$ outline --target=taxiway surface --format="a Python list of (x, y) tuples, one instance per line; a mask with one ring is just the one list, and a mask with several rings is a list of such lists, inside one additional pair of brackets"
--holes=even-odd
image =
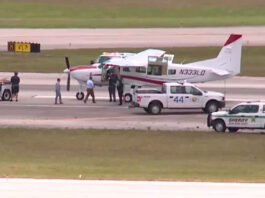
[(17, 29), (13, 28), (9, 29), (2, 28), (0, 36), (0, 50), (7, 50), (7, 41), (28, 42), (36, 42), (41, 44), (41, 49), (67, 49), (90, 48), (146, 48), (177, 47), (188, 47), (211, 46), (222, 46), (228, 38), (230, 34), (234, 33), (243, 35), (243, 46), (265, 46), (265, 26), (244, 26), (242, 27), (216, 27), (212, 28), (208, 27), (202, 28), (136, 28), (130, 29), (126, 28), (120, 29), (34, 29), (25, 29), (21, 28)]
[[(0, 123), (1, 127), (7, 127), (11, 126), (20, 127), (33, 127), (37, 128), (41, 127), (46, 128), (81, 128), (85, 129), (89, 128), (114, 129), (134, 129), (157, 130), (209, 130), (206, 125), (207, 115), (200, 110), (163, 110), (161, 115), (156, 116), (147, 114), (143, 110), (138, 108), (134, 109), (128, 109), (128, 103), (118, 107), (118, 102), (108, 102), (108, 96), (107, 87), (97, 87), (95, 90), (96, 100), (96, 104), (93, 104), (90, 99), (86, 104), (75, 99), (75, 95), (77, 88), (77, 82), (73, 81), (70, 93), (65, 91), (66, 75), (57, 74), (20, 74), (21, 82), (20, 96), (18, 102), (0, 101), (1, 112), (0, 117)], [(198, 85), (205, 90), (214, 90), (226, 93), (227, 104), (226, 108), (230, 108), (235, 104), (240, 101), (261, 100), (265, 100), (264, 88), (265, 78), (235, 77), (226, 81), (211, 82)], [(55, 80), (59, 75), (62, 79), (63, 99), (64, 105), (54, 105), (54, 86)], [(0, 73), (3, 76), (10, 76), (10, 73)], [(32, 75), (32, 78), (27, 78)]]

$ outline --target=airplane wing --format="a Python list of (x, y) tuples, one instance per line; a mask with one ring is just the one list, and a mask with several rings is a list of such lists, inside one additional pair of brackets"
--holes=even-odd
[(165, 54), (165, 51), (156, 49), (148, 49), (134, 55), (127, 57), (123, 59), (111, 59), (104, 64), (111, 66), (126, 67), (146, 67), (148, 64), (148, 57), (151, 56), (155, 56), (159, 57)]

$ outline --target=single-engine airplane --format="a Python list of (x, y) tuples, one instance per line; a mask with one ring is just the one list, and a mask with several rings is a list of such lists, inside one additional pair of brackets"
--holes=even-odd
[[(191, 63), (183, 64), (173, 63), (174, 54), (166, 54), (166, 51), (155, 49), (148, 49), (135, 54), (130, 53), (123, 55), (119, 55), (115, 58), (111, 57), (106, 58), (107, 61), (98, 62), (89, 66), (78, 66), (70, 68), (69, 63), (67, 69), (63, 70), (79, 82), (80, 88), (76, 95), (78, 100), (82, 100), (84, 96), (82, 89), (82, 84), (83, 86), (91, 75), (96, 86), (107, 85), (107, 80), (108, 72), (113, 71), (120, 77), (123, 79), (125, 85), (136, 85), (140, 86), (145, 85), (161, 85), (165, 82), (188, 82), (195, 83), (219, 80), (228, 78), (240, 74), (241, 64), (242, 34), (231, 34), (216, 58)], [(124, 95), (127, 102), (131, 100), (131, 94), (126, 91)]]

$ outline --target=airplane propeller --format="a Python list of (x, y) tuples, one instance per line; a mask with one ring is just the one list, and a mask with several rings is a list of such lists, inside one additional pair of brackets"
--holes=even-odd
[(70, 91), (70, 66), (68, 57), (65, 57), (65, 58), (67, 69), (64, 71), (68, 73), (67, 83), (66, 90), (69, 91)]

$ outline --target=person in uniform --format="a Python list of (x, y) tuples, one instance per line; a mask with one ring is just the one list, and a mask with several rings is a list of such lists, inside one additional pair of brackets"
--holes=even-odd
[(10, 82), (11, 80), (12, 87), (11, 85), (12, 91), (12, 96), (10, 101), (13, 101), (14, 96), (16, 100), (17, 103), (18, 99), (19, 88), (20, 78), (18, 76), (18, 72), (14, 72), (14, 76), (12, 76)]
[(86, 84), (87, 86), (87, 92), (84, 102), (85, 104), (87, 101), (90, 94), (92, 97), (92, 99), (93, 103), (97, 103), (95, 102), (94, 87), (94, 83), (91, 76), (90, 77)]
[(112, 98), (115, 103), (116, 101), (116, 96), (115, 94), (116, 90), (117, 76), (113, 73), (115, 72), (111, 72), (109, 78), (109, 88), (108, 86), (109, 94), (109, 101), (112, 102)]
[(57, 101), (59, 97), (59, 99), (60, 104), (63, 104), (61, 95), (61, 91), (60, 78), (57, 78), (57, 81), (55, 85), (55, 95), (56, 93), (55, 100), (55, 104), (57, 104)]
[(123, 95), (123, 91), (124, 87), (123, 82), (121, 77), (119, 80), (118, 78), (117, 85), (117, 89), (119, 97), (119, 105), (122, 105)]

